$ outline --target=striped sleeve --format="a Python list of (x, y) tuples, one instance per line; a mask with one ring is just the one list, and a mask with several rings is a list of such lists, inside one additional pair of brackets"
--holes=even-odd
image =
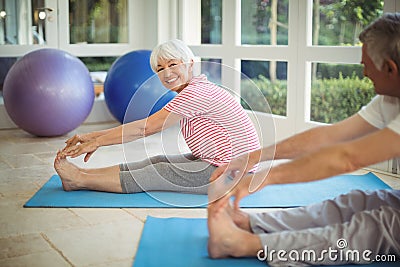
[(210, 97), (207, 93), (207, 90), (201, 90), (189, 85), (173, 99), (164, 107), (167, 111), (175, 113), (188, 118), (192, 118), (198, 116), (206, 114), (210, 108)]

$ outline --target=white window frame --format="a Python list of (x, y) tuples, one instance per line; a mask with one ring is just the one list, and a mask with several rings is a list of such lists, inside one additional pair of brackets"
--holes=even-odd
[(45, 21), (46, 25), (46, 44), (44, 45), (34, 44), (36, 45), (0, 45), (0, 57), (18, 57), (22, 56), (27, 53), (40, 48), (53, 48), (57, 47), (58, 25), (58, 11), (57, 13), (58, 8), (57, 1), (47, 0), (45, 2), (45, 6), (54, 11), (52, 11), (47, 13), (48, 17)]
[[(52, 48), (61, 49), (78, 57), (117, 57), (133, 50), (146, 49), (150, 50), (158, 43), (177, 36), (177, 21), (178, 5), (177, 0), (127, 0), (128, 10), (128, 42), (116, 44), (69, 44), (69, 11), (68, 0), (45, 0), (45, 6), (53, 10), (50, 14), (51, 20), (46, 19), (46, 44), (42, 45), (0, 45), (0, 57), (21, 57), (28, 53), (38, 49), (47, 48)], [(108, 111), (104, 101), (96, 99), (93, 109), (86, 122), (98, 122), (112, 120), (113, 118)], [(17, 127), (9, 117), (5, 109), (2, 98), (0, 96), (0, 129), (11, 128)]]
[(68, 4), (68, 0), (45, 0), (45, 6), (54, 10), (49, 14), (52, 18), (50, 22), (46, 19), (46, 29), (47, 33), (45, 45), (0, 45), (0, 57), (20, 57), (31, 51), (43, 48), (54, 48), (61, 49), (74, 55), (80, 57), (120, 56), (132, 50), (145, 49), (151, 49), (158, 43), (177, 36), (177, 12), (178, 9), (177, 0), (127, 0), (128, 11), (128, 42), (115, 44), (70, 44), (68, 13), (69, 8)]

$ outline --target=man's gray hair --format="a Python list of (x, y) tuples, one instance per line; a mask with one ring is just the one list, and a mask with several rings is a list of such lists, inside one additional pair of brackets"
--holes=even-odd
[(398, 68), (400, 68), (400, 13), (386, 13), (376, 20), (368, 26), (360, 33), (359, 38), (361, 42), (367, 45), (367, 52), (373, 62), (378, 70), (381, 70), (383, 66), (385, 60), (391, 59), (395, 62)]

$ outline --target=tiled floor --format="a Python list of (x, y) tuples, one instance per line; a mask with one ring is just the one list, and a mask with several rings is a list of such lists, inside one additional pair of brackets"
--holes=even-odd
[[(23, 208), (23, 204), (54, 174), (53, 161), (56, 151), (64, 146), (64, 140), (76, 133), (87, 132), (111, 127), (116, 124), (82, 125), (67, 136), (51, 138), (42, 138), (34, 137), (21, 130), (0, 130), (0, 266), (41, 266), (132, 266), (144, 223), (148, 215), (163, 217), (205, 217), (207, 212), (203, 209), (107, 209)], [(147, 155), (164, 153), (167, 146), (167, 152), (186, 149), (180, 140), (176, 147), (176, 134), (173, 130), (160, 135), (146, 138), (146, 142), (136, 141), (127, 146), (113, 146), (100, 148), (86, 165), (88, 167), (97, 167), (106, 166), (124, 161), (125, 157), (130, 161), (139, 160)], [(396, 188), (400, 188), (399, 179), (377, 173), (386, 182)], [(78, 165), (83, 166), (82, 157), (72, 160)]]

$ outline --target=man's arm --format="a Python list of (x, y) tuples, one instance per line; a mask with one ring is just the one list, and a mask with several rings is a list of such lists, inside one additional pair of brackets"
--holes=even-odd
[(400, 156), (400, 135), (388, 128), (380, 130), (359, 138), (339, 144), (326, 147), (318, 151), (310, 153), (285, 164), (279, 165), (272, 169), (265, 181), (265, 185), (271, 184), (284, 183), (304, 182), (316, 180), (354, 171), (367, 166)]
[(349, 141), (377, 130), (377, 129), (365, 121), (362, 117), (356, 114), (340, 122), (330, 125), (319, 126), (295, 135), (284, 140), (274, 145), (262, 149), (260, 158), (262, 161), (276, 159), (292, 159), (311, 152), (316, 151), (322, 148), (343, 142)]
[[(263, 170), (252, 175), (246, 175), (239, 182), (235, 179), (238, 183), (225, 198), (235, 196), (235, 207), (239, 208), (239, 202), (243, 197), (268, 185), (304, 182), (314, 181), (357, 170), (364, 167), (400, 156), (400, 135), (388, 128), (384, 128), (362, 137), (330, 146), (323, 147), (319, 150), (310, 153), (297, 158), (292, 161), (276, 166), (268, 170)], [(218, 195), (224, 195), (220, 191)]]
[(237, 175), (241, 177), (245, 174), (256, 164), (262, 161), (277, 159), (293, 159), (318, 150), (322, 148), (343, 142), (353, 140), (359, 137), (377, 130), (377, 129), (365, 121), (362, 117), (356, 114), (348, 118), (335, 124), (316, 127), (288, 138), (276, 144), (245, 154), (234, 159), (229, 163), (221, 166), (215, 170), (209, 179), (212, 181), (224, 174), (236, 173)]

